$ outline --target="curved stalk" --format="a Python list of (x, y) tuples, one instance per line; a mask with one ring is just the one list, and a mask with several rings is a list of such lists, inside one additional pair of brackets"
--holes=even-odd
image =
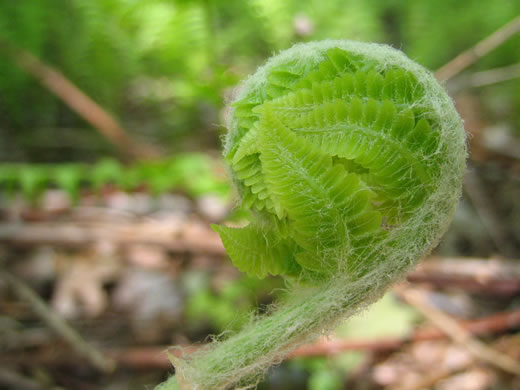
[(274, 273), (285, 276), (293, 286), (288, 297), (273, 312), (246, 325), (241, 332), (183, 359), (172, 358), (178, 374), (157, 389), (210, 390), (253, 387), (272, 364), (279, 362), (296, 347), (332, 329), (339, 321), (356, 313), (374, 301), (437, 243), (449, 223), (460, 194), (466, 155), (465, 132), (451, 101), (430, 73), (390, 47), (346, 41), (325, 41), (298, 45), (274, 57), (246, 82), (235, 103), (225, 147), (225, 155), (243, 203), (251, 207), (253, 218), (247, 227), (239, 229), (216, 226), (231, 259), (240, 270), (259, 277)]

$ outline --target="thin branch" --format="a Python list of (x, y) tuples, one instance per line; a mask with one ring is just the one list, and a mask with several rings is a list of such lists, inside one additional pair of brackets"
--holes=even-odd
[(483, 87), (500, 83), (520, 78), (520, 63), (494, 68), (489, 70), (479, 71), (468, 74), (464, 74), (457, 77), (450, 81), (448, 85), (448, 91), (453, 95), (459, 92), (467, 89)]
[(465, 329), (455, 320), (448, 315), (432, 306), (428, 302), (424, 292), (417, 289), (397, 288), (396, 291), (407, 303), (413, 306), (455, 342), (464, 347), (476, 358), (513, 375), (520, 375), (520, 363), (509, 356), (501, 353), (479, 341), (472, 336), (470, 332)]
[(105, 137), (125, 154), (135, 158), (149, 158), (156, 157), (160, 155), (157, 149), (149, 145), (145, 145), (132, 139), (114, 117), (108, 113), (62, 74), (58, 71), (45, 64), (29, 52), (23, 49), (14, 47), (9, 43), (0, 38), (0, 49), (3, 49), (20, 68), (34, 77), (44, 86), (64, 102), (70, 108), (95, 128)]
[(174, 252), (184, 252), (212, 254), (221, 256), (225, 255), (225, 251), (218, 235), (210, 229), (204, 225), (190, 222), (178, 224), (174, 224), (169, 221), (137, 222), (129, 224), (107, 223), (82, 223), (77, 221), (68, 223), (56, 223), (0, 224), (0, 241), (14, 245), (52, 245), (64, 247), (80, 247), (100, 241), (107, 240), (117, 245), (142, 244), (156, 245)]
[[(369, 352), (384, 351), (390, 351), (398, 349), (404, 344), (419, 341), (447, 339), (445, 332), (433, 327), (416, 330), (411, 336), (399, 338), (382, 338), (370, 340), (362, 340), (324, 339), (301, 347), (292, 353), (291, 357), (331, 356), (349, 351), (365, 351)], [(126, 367), (134, 369), (169, 369), (172, 365), (166, 354), (168, 347), (164, 346), (150, 346), (148, 347), (135, 347), (104, 350), (104, 354), (116, 361), (118, 366)], [(473, 335), (487, 335), (509, 331), (520, 327), (520, 309), (496, 314), (478, 319), (465, 321), (458, 321), (458, 324)], [(48, 354), (33, 356), (44, 364), (54, 364), (63, 362), (63, 354)], [(179, 357), (183, 354), (188, 354), (198, 350), (199, 346), (192, 345), (177, 349), (169, 349), (170, 354)], [(14, 359), (4, 356), (9, 361)]]
[(419, 264), (416, 269), (410, 274), (419, 273), (434, 275), (439, 274), (478, 279), (483, 282), (493, 279), (502, 279), (506, 278), (515, 279), (520, 278), (520, 259), (506, 259), (493, 257), (489, 258), (449, 256), (442, 257), (438, 256), (430, 256)]
[[(371, 340), (353, 340), (331, 339), (324, 339), (312, 344), (305, 345), (297, 349), (292, 355), (293, 357), (312, 356), (329, 356), (334, 355), (348, 351), (384, 351), (395, 350), (399, 348), (404, 344), (411, 342), (446, 339), (446, 333), (436, 328), (425, 328), (417, 330), (409, 336), (400, 338), (386, 338)], [(486, 335), (494, 333), (499, 333), (520, 327), (520, 310), (517, 310), (493, 315), (479, 319), (466, 321), (457, 321), (458, 325), (473, 335)]]
[(480, 87), (494, 84), (502, 82), (511, 80), (516, 78), (520, 78), (520, 63), (512, 65), (496, 68), (484, 71), (476, 72), (470, 75), (468, 83), (470, 87)]
[[(341, 340), (337, 339), (323, 340), (301, 347), (290, 356), (294, 357), (331, 356), (349, 351), (390, 351), (398, 349), (407, 343), (418, 341), (446, 339), (446, 335), (441, 331), (435, 328), (426, 328), (414, 332), (410, 337), (367, 340)], [(125, 367), (136, 370), (162, 369), (167, 370), (171, 368), (171, 363), (166, 353), (168, 346), (150, 346), (149, 347), (111, 348), (103, 351), (105, 355), (116, 361), (118, 367)], [(520, 324), (520, 311), (513, 311), (494, 315), (476, 320), (466, 321), (461, 321), (460, 324), (471, 333), (477, 335), (497, 333), (517, 328)], [(64, 360), (65, 353), (56, 353), (34, 352), (32, 358), (41, 364), (52, 365), (68, 363)], [(201, 347), (192, 345), (177, 349), (169, 349), (170, 354), (179, 357), (183, 354), (189, 354)], [(9, 361), (17, 363), (21, 360), (20, 354), (5, 353), (0, 359), (0, 363)]]
[(445, 81), (450, 79), (462, 71), (493, 50), (520, 31), (520, 15), (484, 39), (479, 42), (471, 48), (463, 52), (450, 61), (435, 72), (435, 76), (441, 81)]
[(435, 288), (445, 289), (446, 288), (454, 288), (482, 295), (496, 295), (504, 297), (510, 297), (520, 294), (520, 262), (517, 260), (508, 260), (489, 258), (484, 259), (468, 257), (432, 257), (424, 261), (414, 270), (407, 275), (407, 280), (412, 283), (425, 283)]
[(115, 367), (115, 363), (85, 341), (77, 331), (72, 328), (69, 324), (49, 307), (30, 287), (13, 275), (5, 271), (0, 271), (0, 277), (7, 281), (19, 298), (28, 302), (37, 315), (41, 317), (43, 321), (74, 348), (80, 355), (84, 357), (95, 367), (105, 372), (112, 372)]
[(200, 347), (196, 346), (187, 346), (182, 348), (156, 347), (134, 347), (122, 349), (112, 349), (106, 351), (107, 355), (118, 362), (118, 366), (131, 368), (134, 369), (155, 369), (159, 368), (164, 369), (169, 369), (172, 367), (172, 363), (168, 357), (168, 355), (172, 355), (176, 357), (181, 357), (185, 354), (189, 354), (194, 352)]
[[(87, 222), (79, 220), (74, 220), (67, 222), (7, 223), (0, 223), (0, 243), (21, 246), (32, 246), (49, 245), (65, 248), (81, 248), (102, 240), (107, 240), (122, 247), (136, 244), (153, 245), (177, 253), (208, 254), (214, 256), (225, 256), (226, 252), (217, 234), (200, 222), (193, 221), (173, 223), (169, 221), (138, 221), (131, 223)], [(425, 261), (415, 270), (409, 273), (408, 280), (413, 283), (427, 283), (436, 288), (455, 288), (470, 292), (508, 297), (520, 293), (520, 264), (516, 259), (506, 260), (461, 257), (457, 258), (432, 258)]]

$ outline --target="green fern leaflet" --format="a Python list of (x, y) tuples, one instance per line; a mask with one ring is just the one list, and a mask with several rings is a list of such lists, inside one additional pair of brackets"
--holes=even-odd
[(273, 236), (280, 235), (295, 254), (279, 252), (279, 261), (273, 261), (269, 240), (259, 240), (250, 245), (242, 245), (244, 236), (251, 243), (251, 226), (241, 229), (214, 228), (221, 236), (233, 262), (240, 269), (257, 276), (282, 273), (291, 276), (283, 266), (295, 261), (302, 270), (304, 279), (315, 279), (342, 268), (359, 269), (366, 245), (374, 245), (386, 237), (392, 229), (403, 224), (435, 189), (445, 151), (439, 140), (441, 121), (434, 113), (424, 87), (412, 72), (398, 66), (388, 66), (340, 48), (332, 47), (325, 51), (321, 59), (312, 64), (292, 59), (266, 68), (264, 81), (234, 102), (234, 117), (226, 155), (244, 206), (252, 209), (254, 214), (271, 222), (261, 229)]

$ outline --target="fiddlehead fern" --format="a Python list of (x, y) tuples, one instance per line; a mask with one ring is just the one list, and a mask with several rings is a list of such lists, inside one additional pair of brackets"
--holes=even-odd
[(460, 193), (466, 154), (464, 129), (451, 101), (430, 73), (395, 50), (386, 46), (345, 41), (325, 41), (298, 45), (272, 58), (246, 81), (233, 107), (225, 148), (225, 156), (243, 204), (251, 208), (253, 217), (249, 225), (239, 230), (215, 225), (234, 264), (243, 271), (253, 275), (280, 274), (286, 276), (293, 291), (289, 298), (269, 316), (252, 323), (238, 334), (184, 360), (175, 358), (177, 376), (162, 386), (171, 388), (177, 380), (182, 389), (220, 389), (252, 386), (264, 370), (301, 343), (331, 328), (341, 319), (356, 312), (379, 297), (386, 288), (435, 245), (446, 228)]

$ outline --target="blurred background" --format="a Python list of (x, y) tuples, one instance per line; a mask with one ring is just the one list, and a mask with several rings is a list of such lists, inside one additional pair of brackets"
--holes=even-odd
[(417, 389), (520, 389), (520, 59), (520, 2), (509, 0), (482, 1), (428, 0), (226, 0), (0, 0), (0, 389), (151, 389), (173, 372), (164, 352), (168, 345), (201, 346), (212, 335), (238, 330), (254, 312), (262, 312), (283, 293), (283, 281), (275, 277), (257, 281), (235, 271), (209, 224), (223, 221), (242, 222), (248, 211), (238, 209), (220, 153), (227, 104), (238, 84), (273, 54), (298, 42), (331, 38), (387, 43), (399, 49), (443, 79), (466, 125), (471, 153), (463, 197), (452, 225), (438, 249), (401, 285), (366, 313), (339, 326), (333, 336), (299, 350), (284, 363), (272, 369), (258, 388), (326, 390)]

